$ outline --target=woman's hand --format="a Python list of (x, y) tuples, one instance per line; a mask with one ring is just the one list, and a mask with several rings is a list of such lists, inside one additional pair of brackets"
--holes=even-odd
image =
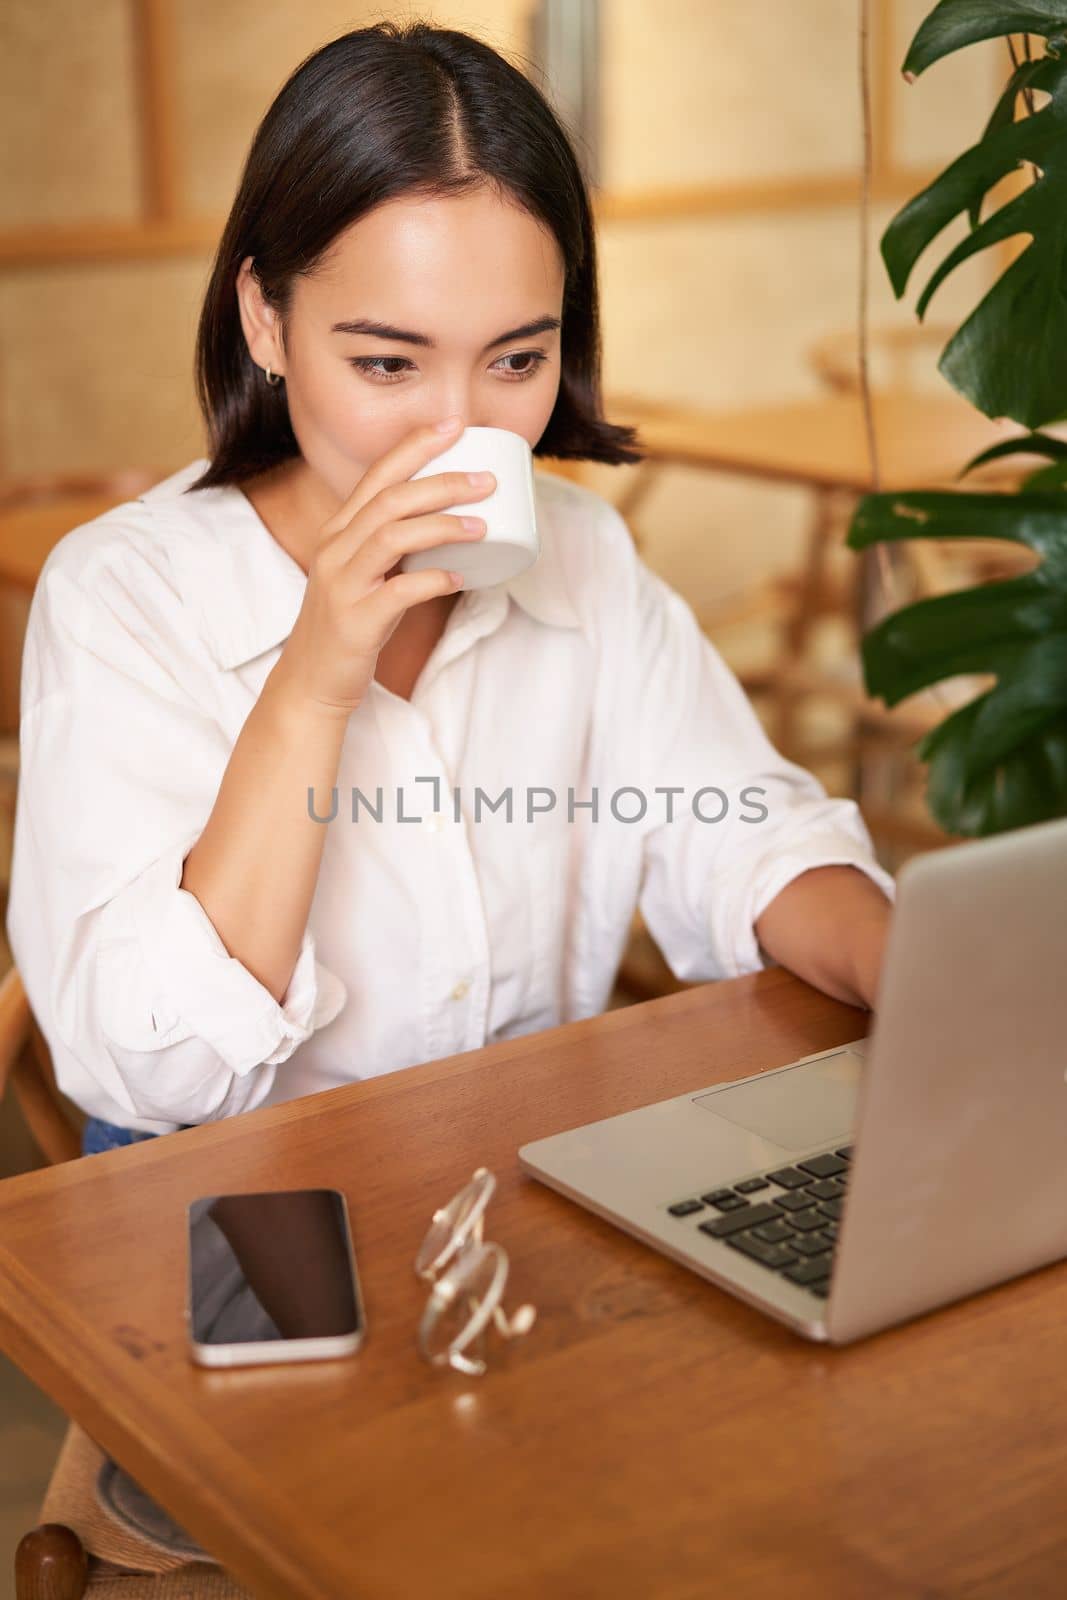
[(857, 866), (834, 864), (807, 869), (789, 882), (761, 913), (754, 926), (759, 944), (775, 961), (838, 1000), (875, 1011), (894, 905), (875, 882)]
[(435, 568), (408, 573), (394, 571), (406, 554), (450, 541), (476, 541), (485, 535), (485, 521), (444, 514), (443, 507), (489, 495), (497, 485), (492, 473), (478, 486), (466, 472), (450, 471), (412, 480), (410, 475), (448, 447), (460, 430), (458, 420), (446, 434), (431, 426), (418, 428), (368, 468), (348, 500), (324, 526), (311, 565), (302, 607), (272, 675), (307, 707), (347, 718), (365, 698), (381, 650), (409, 606), (454, 593), (460, 585), (449, 571)]

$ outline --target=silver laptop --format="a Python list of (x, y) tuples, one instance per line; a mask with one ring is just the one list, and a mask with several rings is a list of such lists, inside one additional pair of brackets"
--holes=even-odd
[(523, 1166), (542, 1181), (808, 1338), (844, 1345), (1067, 1256), (1067, 820), (1057, 820), (915, 856), (901, 867), (878, 1008), (869, 1037), (743, 1078), (640, 1108), (526, 1145), (518, 1152)]

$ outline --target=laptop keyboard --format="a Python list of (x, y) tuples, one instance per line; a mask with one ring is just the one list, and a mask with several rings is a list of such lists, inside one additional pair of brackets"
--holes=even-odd
[(777, 1274), (825, 1299), (828, 1291), (839, 1222), (843, 1211), (852, 1146), (809, 1157), (792, 1165), (772, 1169), (731, 1186), (684, 1198), (666, 1207), (672, 1217), (693, 1221), (700, 1232), (724, 1242)]

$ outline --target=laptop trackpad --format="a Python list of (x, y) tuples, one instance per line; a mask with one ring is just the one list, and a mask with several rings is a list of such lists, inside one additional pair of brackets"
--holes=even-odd
[(694, 1097), (693, 1103), (786, 1149), (799, 1150), (847, 1138), (852, 1132), (863, 1060), (847, 1048), (829, 1056), (786, 1069), (767, 1072), (759, 1077)]

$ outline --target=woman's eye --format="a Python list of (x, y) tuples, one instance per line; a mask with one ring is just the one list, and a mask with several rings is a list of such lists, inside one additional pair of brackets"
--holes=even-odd
[(351, 358), (351, 364), (358, 370), (366, 372), (374, 376), (391, 381), (395, 377), (401, 376), (400, 372), (393, 369), (411, 365), (405, 358), (387, 357), (372, 358), (364, 357)]
[[(383, 357), (360, 357), (348, 358), (352, 366), (378, 382), (391, 383), (402, 379), (406, 368), (413, 368), (414, 364), (407, 358), (387, 356)], [(508, 380), (514, 382), (522, 381), (533, 376), (548, 358), (544, 353), (537, 351), (513, 352), (499, 361), (527, 363), (521, 367), (511, 366), (501, 368)]]
[(515, 361), (529, 363), (521, 368), (512, 367), (505, 369), (517, 378), (531, 377), (548, 358), (542, 352), (532, 351), (515, 353), (501, 359), (507, 361)]

